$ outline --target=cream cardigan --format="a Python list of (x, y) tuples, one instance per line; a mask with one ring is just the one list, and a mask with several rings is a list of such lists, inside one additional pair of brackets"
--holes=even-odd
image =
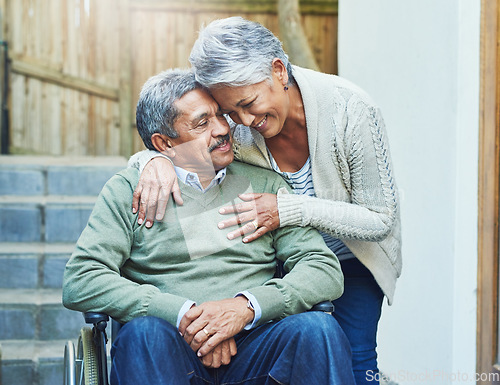
[[(346, 80), (339, 77), (293, 66), (293, 76), (300, 90), (304, 104), (314, 187), (316, 197), (283, 193), (278, 195), (280, 226), (312, 226), (342, 240), (353, 253), (372, 273), (388, 300), (392, 305), (396, 282), (402, 268), (401, 245), (401, 230), (397, 188), (395, 183), (384, 122), (379, 109), (365, 92)], [(236, 126), (234, 130), (234, 149), (236, 159), (272, 170), (264, 139), (258, 132), (243, 126)], [(150, 159), (159, 154), (152, 151), (144, 151), (133, 156), (128, 164), (141, 170)]]

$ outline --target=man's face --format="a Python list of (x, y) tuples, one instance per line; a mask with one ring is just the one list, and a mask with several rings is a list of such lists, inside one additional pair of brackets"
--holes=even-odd
[(181, 112), (174, 124), (174, 128), (180, 136), (175, 139), (170, 139), (175, 153), (173, 160), (176, 165), (192, 172), (200, 173), (217, 171), (229, 165), (233, 160), (232, 140), (230, 136), (229, 125), (215, 100), (205, 91), (197, 89), (189, 92), (175, 102), (174, 106)]

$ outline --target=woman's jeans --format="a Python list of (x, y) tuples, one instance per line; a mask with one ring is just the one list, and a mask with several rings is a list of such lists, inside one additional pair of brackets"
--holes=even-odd
[(208, 369), (203, 366), (197, 356), (180, 335), (176, 328), (164, 320), (153, 317), (141, 317), (133, 320), (122, 327), (112, 347), (111, 384), (154, 385), (170, 384), (175, 385), (193, 384), (200, 385), (219, 385), (226, 384), (259, 385), (283, 384), (298, 385), (354, 385), (349, 343), (338, 323), (332, 316), (321, 312), (309, 312), (287, 317), (281, 321), (268, 323), (249, 331), (244, 331), (235, 337), (238, 351), (229, 365), (216, 369)]
[(335, 309), (334, 315), (350, 342), (352, 353), (352, 365), (357, 385), (367, 384), (374, 385), (380, 383), (375, 379), (379, 378), (377, 365), (376, 340), (378, 322), (380, 318), (382, 303), (384, 296), (370, 271), (356, 258), (340, 261), (344, 275), (344, 294), (338, 299), (334, 301)]

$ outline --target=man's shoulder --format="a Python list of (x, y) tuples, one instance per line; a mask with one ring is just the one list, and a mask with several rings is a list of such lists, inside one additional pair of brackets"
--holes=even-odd
[(252, 179), (257, 179), (255, 178), (264, 179), (272, 179), (270, 180), (283, 179), (277, 173), (271, 170), (238, 161), (235, 160), (227, 167), (228, 171), (236, 175), (244, 175)]
[(115, 174), (115, 177), (121, 177), (128, 181), (135, 186), (138, 182), (139, 178), (139, 172), (136, 168), (130, 167), (122, 170)]
[(139, 174), (137, 169), (133, 168), (127, 168), (118, 172), (109, 179), (106, 183), (102, 191), (104, 192), (110, 190), (114, 193), (122, 189), (124, 193), (131, 190), (133, 191), (138, 183), (139, 179)]
[(287, 185), (283, 178), (277, 173), (271, 170), (248, 164), (237, 161), (233, 161), (228, 167), (228, 173), (236, 176), (243, 177), (250, 182), (253, 187), (255, 192), (269, 192), (276, 193), (280, 187), (286, 187)]

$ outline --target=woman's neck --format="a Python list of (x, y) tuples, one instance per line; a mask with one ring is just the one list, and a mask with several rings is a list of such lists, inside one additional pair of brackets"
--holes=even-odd
[(309, 156), (308, 139), (304, 106), (300, 92), (296, 84), (288, 89), (289, 94), (290, 106), (287, 118), (279, 134), (273, 137), (265, 139), (266, 145), (281, 170), (288, 172), (294, 172), (300, 170)]
[(287, 117), (285, 121), (282, 129), (277, 136), (282, 135), (284, 140), (287, 137), (293, 138), (297, 135), (297, 131), (306, 131), (306, 122), (304, 106), (301, 94), (299, 89), (294, 82), (288, 89), (290, 103)]

